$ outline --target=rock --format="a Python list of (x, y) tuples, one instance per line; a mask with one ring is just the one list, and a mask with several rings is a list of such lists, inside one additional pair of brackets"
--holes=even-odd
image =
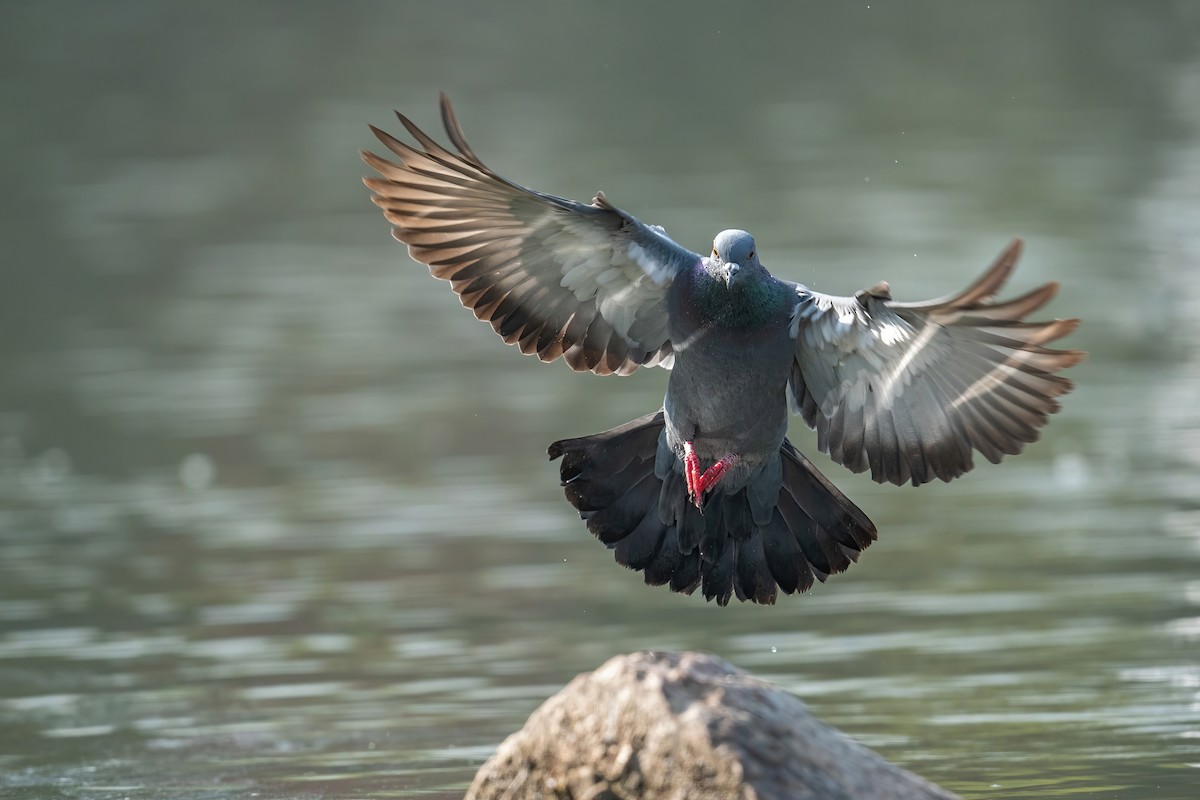
[(710, 654), (688, 653), (641, 653), (615, 657), (590, 674), (580, 675), (533, 713), (522, 730), (507, 738), (476, 775), (465, 800), (732, 800), (775, 800), (952, 800), (957, 797), (898, 767), (814, 718), (798, 698), (755, 678)]

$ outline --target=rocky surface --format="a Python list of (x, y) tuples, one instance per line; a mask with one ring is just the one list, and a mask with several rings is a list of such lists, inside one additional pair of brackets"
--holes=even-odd
[(466, 800), (626, 800), (730, 800), (734, 798), (769, 800), (950, 800), (957, 797), (886, 761), (814, 717), (799, 699), (743, 672), (715, 656), (696, 653), (640, 653), (615, 657), (592, 673), (581, 675), (534, 712), (521, 730), (508, 738), (478, 772)]

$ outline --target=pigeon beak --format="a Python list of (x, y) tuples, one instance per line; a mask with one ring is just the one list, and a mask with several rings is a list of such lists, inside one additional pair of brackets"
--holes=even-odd
[(728, 288), (732, 288), (742, 268), (738, 263), (728, 263), (727, 266), (725, 276), (725, 281)]

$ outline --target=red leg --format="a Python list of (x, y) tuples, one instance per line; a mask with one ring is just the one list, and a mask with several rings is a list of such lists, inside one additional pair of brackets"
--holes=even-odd
[(692, 442), (684, 442), (684, 451), (685, 455), (684, 462), (685, 480), (688, 493), (688, 499), (699, 506), (699, 492), (697, 488), (701, 477), (699, 458), (695, 452)]
[(727, 472), (741, 458), (736, 454), (731, 454), (724, 457), (706, 470), (698, 479), (695, 496), (697, 506), (699, 506), (704, 493), (715, 487)]

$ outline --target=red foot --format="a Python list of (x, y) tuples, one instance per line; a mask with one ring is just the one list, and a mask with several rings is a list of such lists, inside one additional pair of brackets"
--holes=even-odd
[(684, 464), (685, 478), (689, 501), (694, 502), (699, 508), (699, 500), (700, 494), (697, 488), (701, 480), (700, 461), (691, 441), (684, 443)]
[(731, 467), (738, 462), (740, 457), (736, 454), (731, 454), (724, 457), (700, 474), (700, 461), (691, 442), (684, 442), (684, 457), (685, 478), (688, 492), (688, 498), (698, 509), (702, 508), (703, 498), (705, 493), (715, 487)]
[(739, 461), (739, 456), (735, 454), (731, 454), (724, 457), (706, 470), (700, 478), (697, 490), (697, 498), (702, 497), (705, 492), (713, 488), (722, 478), (731, 467)]

